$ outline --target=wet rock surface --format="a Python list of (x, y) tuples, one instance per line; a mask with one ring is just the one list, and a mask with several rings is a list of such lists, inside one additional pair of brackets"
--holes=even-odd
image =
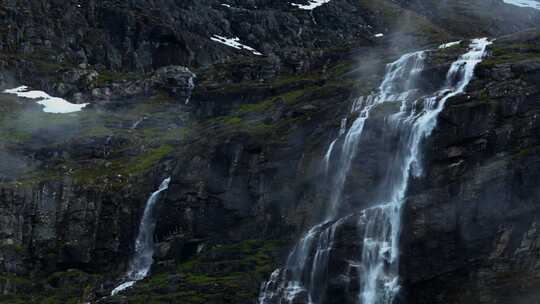
[[(539, 161), (537, 154), (540, 133), (538, 124), (539, 94), (535, 72), (523, 73), (523, 66), (536, 71), (534, 64), (529, 63), (539, 53), (537, 34), (525, 33), (517, 37), (507, 37), (495, 43), (492, 50), (494, 55), (511, 54), (516, 57), (497, 62), (496, 56), (487, 60), (478, 68), (478, 78), (471, 86), (469, 95), (454, 99), (447, 106), (438, 127), (426, 145), (426, 162), (429, 169), (425, 178), (412, 182), (415, 186), (407, 202), (403, 257), (410, 303), (533, 303), (539, 299), (535, 290), (539, 283), (534, 258), (538, 253), (534, 243), (540, 195), (538, 183)], [(531, 45), (528, 55), (523, 57), (512, 49), (522, 43)], [(447, 290), (444, 286), (456, 286)]]
[[(480, 23), (474, 28), (460, 18), (464, 3), (442, 7), (433, 1), (364, 1), (334, 0), (313, 11), (298, 10), (285, 1), (232, 1), (225, 3), (218, 1), (15, 1), (0, 3), (0, 89), (26, 84), (78, 103), (91, 102), (86, 110), (67, 116), (45, 115), (34, 102), (0, 94), (0, 302), (11, 303), (154, 303), (252, 303), (272, 270), (284, 264), (288, 252), (301, 233), (315, 221), (327, 200), (330, 185), (322, 185), (321, 159), (331, 141), (339, 131), (342, 118), (348, 117), (353, 97), (369, 95), (378, 86), (385, 65), (408, 48), (437, 48), (440, 43), (481, 35), (497, 36), (538, 25), (538, 14), (492, 1), (468, 1), (467, 16)], [(412, 180), (404, 217), (402, 249), (403, 297), (410, 303), (531, 303), (537, 301), (540, 215), (538, 208), (539, 82), (540, 39), (536, 30), (500, 37), (490, 49), (490, 56), (477, 69), (475, 80), (465, 94), (450, 99), (432, 136), (424, 144), (425, 176)], [(155, 257), (152, 275), (118, 297), (107, 297), (125, 272), (146, 200), (163, 178), (172, 176), (170, 187), (159, 199)], [(359, 275), (347, 267), (354, 251), (361, 247), (356, 214), (338, 228), (324, 292), (326, 303), (354, 303)], [(380, 164), (392, 151), (392, 146), (373, 146), (374, 138), (388, 136), (381, 125), (371, 124), (353, 167), (352, 183), (345, 185), (347, 206), (363, 209), (375, 191), (369, 187), (383, 176)], [(426, 90), (440, 85), (451, 62), (465, 49), (462, 45), (431, 53), (422, 80)], [(263, 53), (262, 57), (212, 41), (211, 36), (238, 37), (240, 42)], [(495, 16), (484, 15), (486, 5), (500, 8)], [(393, 109), (381, 107), (373, 115), (381, 115)], [(514, 19), (511, 27), (499, 25)]]

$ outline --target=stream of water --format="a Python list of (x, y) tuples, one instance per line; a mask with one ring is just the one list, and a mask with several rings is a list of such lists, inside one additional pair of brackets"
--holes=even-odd
[[(428, 51), (420, 51), (406, 54), (387, 66), (384, 78), (376, 94), (355, 99), (351, 111), (358, 116), (347, 131), (341, 133), (329, 146), (324, 156), (322, 165), (327, 180), (333, 187), (322, 221), (304, 234), (290, 253), (285, 267), (274, 271), (268, 281), (263, 284), (259, 298), (259, 304), (288, 303), (301, 303), (318, 304), (325, 303), (325, 286), (336, 230), (346, 219), (354, 214), (359, 214), (358, 230), (363, 232), (358, 260), (351, 263), (351, 267), (357, 268), (360, 278), (355, 302), (361, 304), (393, 304), (400, 291), (399, 276), (399, 245), (401, 222), (401, 213), (407, 190), (408, 181), (411, 176), (420, 176), (423, 172), (420, 157), (421, 141), (430, 135), (436, 125), (438, 116), (448, 99), (463, 93), (473, 77), (475, 67), (483, 58), (486, 48), (492, 42), (484, 38), (472, 40), (468, 51), (453, 62), (446, 76), (446, 80), (440, 89), (419, 96), (420, 75), (423, 70)], [(359, 143), (371, 111), (382, 103), (399, 103), (399, 111), (385, 115), (384, 120), (388, 130), (398, 138), (395, 150), (387, 161), (386, 174), (377, 188), (384, 189), (368, 209), (343, 211), (344, 186), (348, 181), (353, 161), (357, 155)], [(329, 175), (329, 168), (334, 168), (336, 173)]]
[(154, 240), (153, 236), (155, 231), (156, 223), (155, 206), (159, 196), (162, 192), (168, 189), (171, 178), (167, 178), (162, 182), (157, 190), (151, 194), (147, 202), (139, 227), (139, 231), (135, 243), (135, 252), (130, 261), (129, 269), (123, 280), (124, 282), (111, 291), (111, 295), (115, 295), (120, 292), (132, 286), (137, 282), (145, 278), (148, 274), (153, 263), (154, 245)]

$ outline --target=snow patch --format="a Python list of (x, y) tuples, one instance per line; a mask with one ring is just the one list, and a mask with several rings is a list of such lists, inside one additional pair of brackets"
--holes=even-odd
[(243, 44), (239, 42), (241, 40), (237, 37), (231, 38), (227, 38), (222, 36), (216, 35), (210, 38), (213, 41), (232, 47), (241, 50), (247, 50), (254, 54), (255, 55), (259, 56), (264, 55), (253, 48)]
[(443, 49), (448, 48), (453, 46), (458, 45), (461, 43), (461, 39), (460, 41), (451, 42), (443, 44), (439, 46), (439, 49)]
[(312, 10), (327, 3), (331, 1), (332, 0), (310, 0), (307, 2), (309, 3), (305, 5), (303, 4), (292, 3), (290, 4), (304, 10)]
[(68, 113), (79, 112), (88, 105), (88, 103), (80, 104), (74, 104), (69, 102), (64, 99), (56, 97), (51, 96), (45, 92), (36, 90), (31, 90), (26, 86), (22, 86), (12, 89), (4, 90), (3, 93), (16, 95), (22, 98), (35, 99), (40, 100), (36, 102), (44, 107), (43, 111), (47, 113), (61, 113), (63, 114)]
[(540, 1), (536, 0), (503, 0), (505, 3), (521, 7), (533, 8), (534, 9), (540, 10)]
[(223, 3), (221, 5), (226, 7), (231, 8), (231, 5)]

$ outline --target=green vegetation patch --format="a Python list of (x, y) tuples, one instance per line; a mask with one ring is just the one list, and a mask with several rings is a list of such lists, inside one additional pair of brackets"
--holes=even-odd
[(174, 271), (157, 273), (138, 283), (135, 288), (124, 295), (116, 296), (119, 298), (123, 297), (130, 303), (182, 303), (191, 304), (214, 303), (251, 303), (256, 299), (260, 284), (269, 274), (273, 270), (275, 258), (280, 247), (281, 242), (270, 240), (247, 240), (239, 243), (223, 245), (215, 245), (198, 256), (178, 265)]
[(521, 43), (507, 44), (499, 43), (495, 42), (490, 48), (491, 53), (489, 57), (484, 60), (481, 64), (487, 66), (492, 66), (500, 64), (512, 63), (526, 60), (535, 59), (540, 59), (540, 46), (536, 44), (530, 43)]
[(98, 71), (98, 77), (96, 81), (96, 86), (103, 86), (114, 82), (125, 81), (134, 81), (142, 79), (145, 76), (142, 74), (132, 73), (120, 72), (109, 70), (102, 69)]
[(146, 171), (158, 163), (162, 159), (175, 149), (170, 145), (165, 144), (157, 148), (151, 150), (141, 155), (130, 161), (128, 165), (123, 168), (120, 172), (127, 175), (136, 175), (142, 173)]
[(90, 274), (77, 270), (67, 270), (69, 271), (57, 272), (45, 278), (30, 278), (11, 276), (0, 276), (0, 282), (9, 284), (16, 293), (8, 295), (0, 295), (0, 303), (5, 303), (16, 304), (20, 303), (43, 304), (56, 304), (60, 303), (75, 304), (89, 302), (94, 288), (100, 280), (100, 276)]

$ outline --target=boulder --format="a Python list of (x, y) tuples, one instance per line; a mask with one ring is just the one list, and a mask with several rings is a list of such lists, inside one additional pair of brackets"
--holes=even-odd
[(180, 66), (167, 66), (157, 69), (151, 79), (152, 82), (156, 88), (165, 90), (167, 92), (172, 96), (176, 97), (182, 102), (188, 103), (195, 85), (194, 80), (197, 76), (186, 67)]

